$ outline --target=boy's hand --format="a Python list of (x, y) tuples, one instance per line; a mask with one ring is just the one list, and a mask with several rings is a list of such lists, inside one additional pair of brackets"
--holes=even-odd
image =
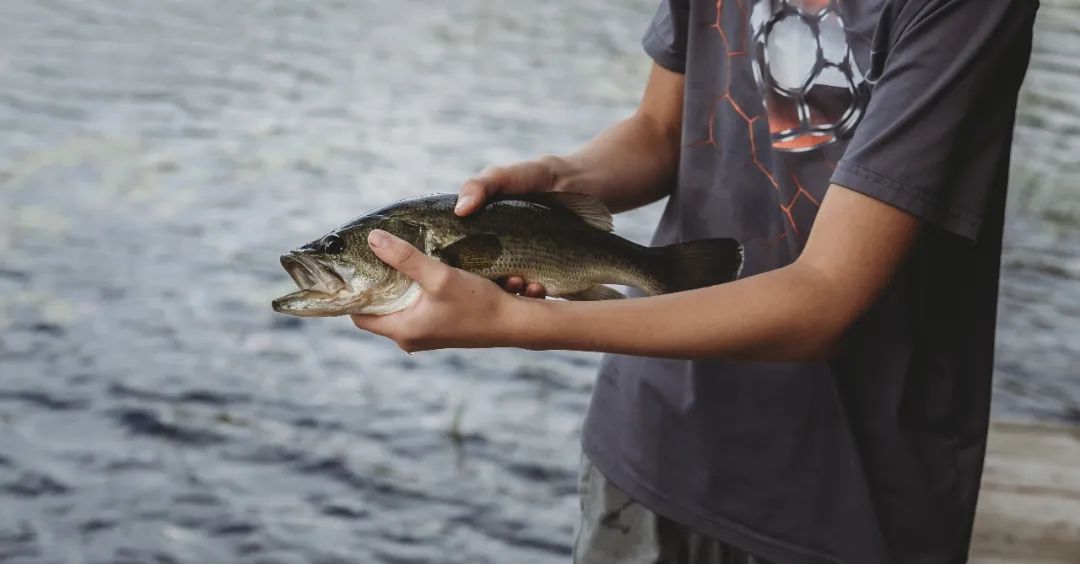
[(444, 264), (426, 255), (408, 243), (384, 231), (374, 229), (369, 236), (369, 244), (376, 255), (390, 266), (419, 283), (423, 291), (419, 299), (405, 310), (384, 316), (364, 315), (351, 315), (356, 327), (393, 339), (399, 347), (408, 352), (454, 347), (460, 348), (501, 346), (511, 344), (512, 322), (523, 318), (512, 310), (524, 300), (505, 293), (489, 280)]
[(459, 192), (459, 198), (454, 212), (460, 216), (466, 216), (479, 210), (487, 200), (498, 195), (523, 195), (533, 193), (546, 192), (554, 190), (558, 179), (560, 170), (566, 167), (565, 162), (557, 157), (550, 156), (509, 165), (488, 167), (464, 183)]

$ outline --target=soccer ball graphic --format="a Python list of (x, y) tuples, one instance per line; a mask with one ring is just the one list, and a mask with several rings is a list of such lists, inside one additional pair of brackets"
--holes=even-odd
[(833, 142), (853, 130), (862, 116), (869, 96), (869, 88), (848, 43), (843, 19), (838, 9), (839, 0), (757, 0), (751, 13), (750, 27), (752, 36), (751, 51), (754, 75), (763, 96), (774, 149), (791, 152), (809, 151)]

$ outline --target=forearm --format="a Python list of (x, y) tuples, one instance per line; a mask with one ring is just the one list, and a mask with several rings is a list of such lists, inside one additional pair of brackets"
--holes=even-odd
[(615, 213), (642, 206), (660, 199), (669, 194), (675, 180), (679, 154), (679, 131), (668, 130), (645, 114), (637, 113), (603, 132), (575, 153), (564, 157), (547, 157), (556, 175), (555, 190), (588, 194), (598, 198)]
[(647, 298), (596, 302), (571, 302), (530, 300), (522, 299), (515, 314), (515, 326), (507, 333), (513, 336), (511, 346), (534, 349), (568, 349), (675, 358), (722, 358), (765, 361), (792, 361), (822, 358), (830, 353), (855, 315), (852, 304), (834, 291), (828, 278), (809, 266), (797, 264), (732, 283), (697, 290)]
[(691, 291), (638, 299), (597, 302), (514, 301), (505, 329), (513, 346), (538, 349), (571, 349), (678, 358), (723, 358), (768, 361), (792, 361), (822, 358), (834, 352), (847, 329), (883, 294), (913, 246), (920, 229), (919, 221), (909, 214), (860, 193), (833, 184), (827, 192), (801, 256), (789, 266), (725, 284)]

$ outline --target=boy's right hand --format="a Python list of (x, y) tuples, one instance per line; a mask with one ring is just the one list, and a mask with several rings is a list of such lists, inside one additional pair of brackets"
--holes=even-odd
[[(465, 216), (480, 210), (486, 201), (498, 195), (522, 195), (554, 190), (561, 169), (566, 163), (557, 157), (542, 157), (538, 159), (502, 166), (487, 167), (475, 176), (464, 183), (460, 190), (455, 212), (458, 216)], [(543, 286), (535, 282), (527, 283), (522, 277), (514, 276), (501, 281), (501, 285), (509, 292), (530, 297), (543, 298), (547, 295)]]
[(479, 210), (487, 200), (498, 195), (521, 195), (554, 190), (561, 169), (567, 165), (557, 157), (547, 156), (533, 160), (502, 166), (488, 167), (464, 183), (460, 190), (455, 212), (458, 216), (466, 216)]

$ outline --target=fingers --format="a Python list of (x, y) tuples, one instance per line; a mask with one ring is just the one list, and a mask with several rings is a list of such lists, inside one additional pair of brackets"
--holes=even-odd
[(540, 283), (526, 283), (522, 277), (518, 276), (513, 276), (500, 281), (500, 284), (506, 291), (515, 294), (519, 294), (526, 297), (541, 298), (546, 298), (546, 290)]
[(526, 287), (523, 278), (514, 276), (504, 280), (501, 284), (506, 291), (515, 294), (519, 293)]
[(546, 296), (546, 291), (544, 287), (538, 283), (529, 283), (522, 294), (527, 297), (544, 299)]
[(484, 184), (474, 179), (470, 179), (461, 188), (455, 208), (454, 213), (459, 216), (466, 216), (477, 211), (483, 204), (487, 196), (486, 188)]
[(423, 341), (408, 336), (409, 331), (399, 315), (373, 315), (351, 314), (351, 319), (354, 325), (359, 329), (391, 339), (403, 350), (410, 353), (423, 349)]
[(387, 335), (389, 329), (386, 316), (352, 314), (350, 317), (355, 326), (360, 329), (383, 336)]
[(454, 212), (460, 216), (468, 215), (481, 209), (486, 201), (498, 194), (521, 194), (548, 191), (556, 184), (557, 171), (564, 162), (556, 157), (542, 157), (536, 160), (526, 161), (506, 166), (487, 167), (464, 184), (459, 192), (459, 196)]
[(455, 208), (455, 213), (460, 216), (466, 216), (479, 210), (487, 199), (509, 183), (510, 175), (506, 169), (499, 167), (488, 167), (471, 179), (465, 182), (460, 191)]
[(452, 268), (426, 255), (407, 242), (385, 231), (376, 229), (371, 231), (368, 238), (369, 244), (373, 251), (383, 262), (419, 283), (423, 289), (430, 291), (442, 288), (452, 273)]

